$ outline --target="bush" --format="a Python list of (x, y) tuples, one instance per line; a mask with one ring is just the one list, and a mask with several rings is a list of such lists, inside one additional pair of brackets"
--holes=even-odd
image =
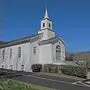
[(42, 68), (42, 65), (40, 64), (33, 64), (32, 67), (31, 67), (33, 72), (40, 72)]
[(90, 70), (90, 60), (87, 60), (86, 63), (86, 65), (88, 69), (89, 72)]
[(87, 74), (87, 69), (88, 68), (84, 67), (77, 66), (65, 65), (60, 66), (63, 67), (61, 69), (62, 73), (69, 75), (75, 76), (83, 78), (86, 78)]
[(54, 73), (58, 73), (58, 65), (52, 64), (44, 64), (43, 67), (43, 71), (46, 72)]

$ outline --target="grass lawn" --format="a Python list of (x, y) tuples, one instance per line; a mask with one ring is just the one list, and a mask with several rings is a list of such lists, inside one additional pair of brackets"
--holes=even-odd
[(0, 75), (0, 90), (52, 90), (52, 89), (45, 87), (35, 85), (22, 82), (11, 79), (6, 79), (8, 78), (2, 77)]
[(0, 79), (0, 90), (39, 90), (33, 86), (33, 88), (31, 84), (24, 83), (10, 79)]

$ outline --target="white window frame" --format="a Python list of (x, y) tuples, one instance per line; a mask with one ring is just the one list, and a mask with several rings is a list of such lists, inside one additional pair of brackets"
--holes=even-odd
[(61, 49), (60, 45), (57, 45), (56, 48), (56, 61), (61, 60)]

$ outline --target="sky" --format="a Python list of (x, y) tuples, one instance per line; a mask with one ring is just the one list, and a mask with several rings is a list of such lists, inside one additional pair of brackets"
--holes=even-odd
[(50, 18), (53, 22), (53, 31), (55, 31), (56, 35), (63, 38), (66, 44), (66, 50), (70, 52), (75, 52), (90, 51), (90, 0), (0, 0), (0, 41), (9, 41), (24, 37), (33, 35), (37, 34), (37, 33), (40, 29), (40, 21), (43, 19), (45, 11), (46, 5), (47, 4), (48, 9), (48, 13)]

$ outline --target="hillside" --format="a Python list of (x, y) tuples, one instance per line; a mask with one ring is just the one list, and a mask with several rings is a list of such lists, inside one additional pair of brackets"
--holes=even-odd
[(66, 52), (66, 57), (70, 57), (68, 56), (73, 55), (73, 59), (76, 61), (86, 61), (90, 60), (90, 51), (86, 51), (88, 52), (82, 52), (72, 53)]
[(81, 66), (85, 66), (89, 69), (87, 70), (90, 70), (90, 51), (86, 51), (88, 52), (82, 52), (72, 53), (66, 52), (66, 57), (69, 58), (70, 58), (71, 55), (72, 57), (74, 62)]
[(0, 41), (0, 45), (4, 44), (5, 42)]

